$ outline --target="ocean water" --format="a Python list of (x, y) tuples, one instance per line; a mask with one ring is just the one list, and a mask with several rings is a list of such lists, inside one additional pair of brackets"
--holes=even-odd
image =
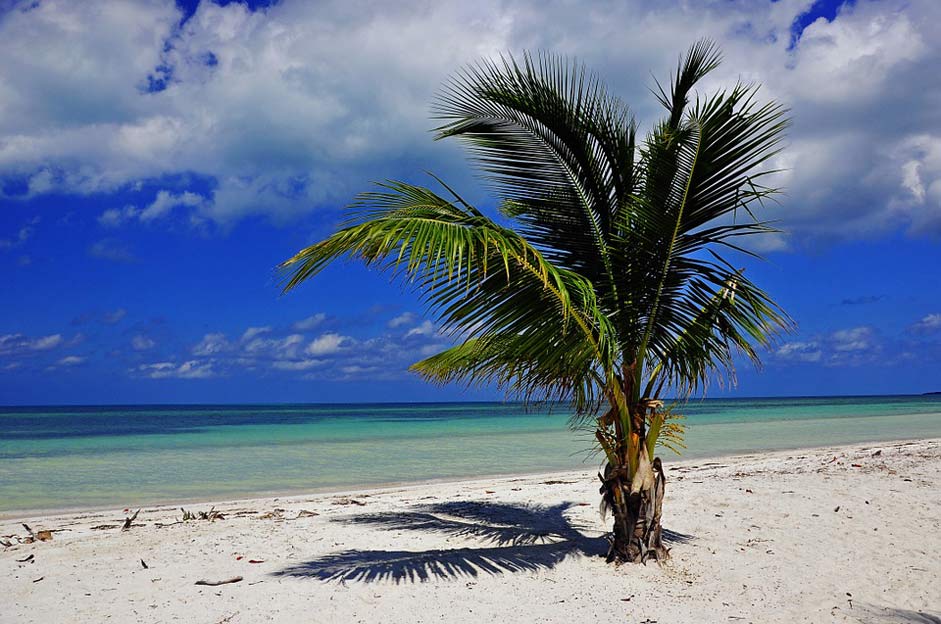
[[(528, 409), (513, 403), (426, 404), (23, 407), (0, 407), (0, 512), (96, 506), (132, 507), (154, 503), (374, 485), (389, 483), (598, 467), (600, 459), (593, 451), (591, 432), (569, 430), (566, 407)], [(687, 448), (682, 457), (694, 458), (770, 449), (783, 449), (871, 441), (941, 437), (941, 396), (857, 397), (711, 400), (689, 402), (681, 411), (687, 416)], [(671, 451), (661, 450), (666, 462), (678, 458)]]

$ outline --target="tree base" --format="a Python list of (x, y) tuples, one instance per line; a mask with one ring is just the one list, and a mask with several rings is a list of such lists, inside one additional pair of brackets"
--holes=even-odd
[(645, 563), (652, 558), (660, 562), (670, 558), (669, 549), (664, 546), (662, 540), (661, 515), (665, 486), (665, 478), (659, 457), (645, 465), (646, 474), (634, 474), (635, 487), (627, 480), (623, 470), (607, 465), (604, 476), (599, 475), (602, 482), (601, 490), (606, 508), (613, 512), (614, 518), (613, 530), (606, 559), (616, 564), (627, 563)]

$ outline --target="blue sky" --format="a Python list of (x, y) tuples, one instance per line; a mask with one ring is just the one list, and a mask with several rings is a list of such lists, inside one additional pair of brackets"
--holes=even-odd
[(356, 265), (338, 265), (290, 296), (280, 297), (274, 265), (335, 228), (344, 205), (372, 181), (392, 177), (425, 183), (422, 170), (432, 169), (489, 210), (494, 202), (476, 181), (457, 146), (430, 141), (428, 104), (444, 78), (463, 64), (506, 51), (549, 49), (583, 59), (633, 107), (642, 125), (657, 118), (651, 75), (666, 76), (685, 46), (706, 35), (722, 44), (726, 61), (705, 89), (751, 79), (791, 108), (794, 121), (778, 181), (788, 192), (768, 213), (787, 233), (755, 242), (769, 262), (742, 262), (794, 317), (800, 328), (764, 354), (765, 370), (740, 369), (737, 388), (710, 388), (710, 396), (911, 393), (941, 389), (941, 127), (938, 43), (929, 28), (941, 18), (941, 7), (927, 0), (662, 3), (626, 2), (593, 4), (485, 2), (473, 11), (459, 3), (274, 3), (50, 2), (0, 3), (0, 289), (0, 404), (183, 402), (392, 401), (500, 398), (490, 389), (433, 388), (405, 372), (409, 363), (447, 344), (411, 293)]

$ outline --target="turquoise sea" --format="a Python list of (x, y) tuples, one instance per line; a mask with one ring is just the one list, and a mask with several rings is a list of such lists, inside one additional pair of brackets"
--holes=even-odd
[[(589, 432), (569, 430), (565, 406), (534, 409), (511, 403), (456, 403), (448, 404), (223, 405), (44, 407), (0, 407), (0, 512), (96, 506), (130, 507), (153, 503), (375, 485), (389, 483), (598, 467)], [(706, 400), (689, 402), (682, 411), (688, 418), (686, 459), (768, 449), (783, 449), (871, 441), (941, 437), (941, 396), (854, 397)], [(664, 449), (667, 462), (677, 457)]]

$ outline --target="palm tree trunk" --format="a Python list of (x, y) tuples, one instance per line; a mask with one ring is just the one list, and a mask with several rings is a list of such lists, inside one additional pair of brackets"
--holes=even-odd
[(633, 480), (629, 479), (625, 469), (606, 465), (601, 492), (614, 517), (613, 533), (607, 558), (610, 563), (636, 562), (645, 563), (647, 559), (654, 558), (660, 561), (669, 557), (669, 550), (663, 546), (661, 525), (662, 505), (665, 487), (665, 478), (659, 458), (655, 458), (652, 464), (648, 459), (642, 445), (640, 464)]

